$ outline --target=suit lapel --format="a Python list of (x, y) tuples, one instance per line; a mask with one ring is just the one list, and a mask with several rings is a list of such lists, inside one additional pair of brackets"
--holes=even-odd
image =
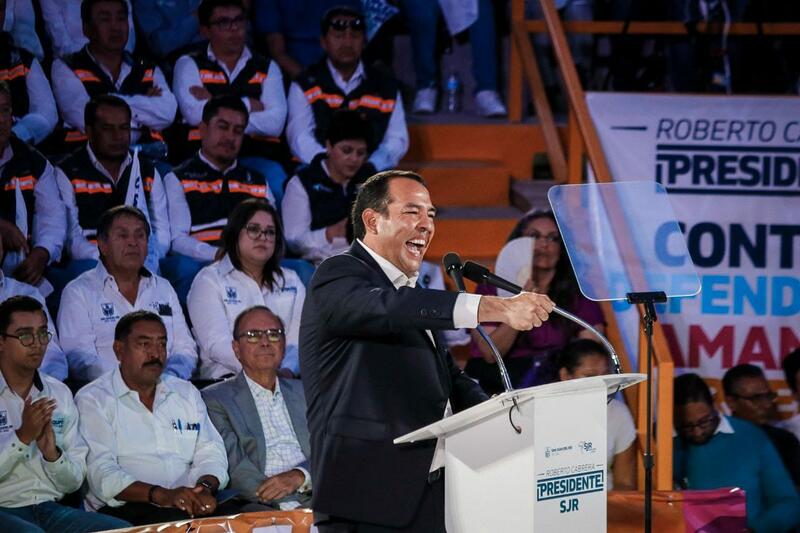
[(296, 436), (304, 454), (308, 457), (310, 450), (306, 449), (304, 443), (308, 442), (309, 438), (307, 426), (305, 422), (305, 414), (306, 408), (302, 393), (295, 385), (299, 383), (279, 378), (280, 385), (287, 411)]
[(256, 406), (243, 372), (242, 370), (234, 379), (238, 381), (235, 384), (235, 392), (233, 399), (250, 434), (256, 439), (258, 451), (258, 466), (263, 471), (265, 467), (266, 453), (266, 445), (264, 432)]

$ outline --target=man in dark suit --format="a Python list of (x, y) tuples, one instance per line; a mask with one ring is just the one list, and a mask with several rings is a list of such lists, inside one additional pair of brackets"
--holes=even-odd
[(234, 322), (232, 346), (235, 354), (242, 366), (242, 371), (234, 377), (204, 389), (202, 394), (213, 423), (223, 438), (228, 456), (230, 487), (239, 491), (239, 497), (251, 502), (242, 509), (248, 511), (275, 509), (289, 509), (308, 505), (310, 500), (311, 478), (307, 459), (310, 453), (309, 436), (305, 415), (306, 407), (302, 386), (299, 380), (277, 377), (285, 350), (285, 332), (281, 319), (265, 306), (254, 306), (240, 313)]
[(405, 446), (395, 446), (392, 439), (445, 417), (451, 409), (459, 411), (487, 399), (480, 387), (462, 373), (446, 350), (439, 330), (476, 326), (479, 321), (505, 322), (522, 331), (542, 324), (554, 306), (547, 296), (527, 293), (511, 298), (486, 297), (419, 288), (415, 281), (425, 252), (433, 236), (435, 211), (422, 177), (410, 172), (386, 171), (367, 180), (357, 196), (352, 215), (356, 240), (348, 251), (324, 261), (316, 272), (306, 296), (300, 330), (300, 362), (308, 408), (314, 484), (313, 505), (321, 532), (444, 531), (443, 449), (437, 442), (427, 441)]

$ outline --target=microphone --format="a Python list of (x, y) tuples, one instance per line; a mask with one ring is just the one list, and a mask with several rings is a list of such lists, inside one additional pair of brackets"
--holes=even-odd
[[(512, 293), (518, 294), (524, 291), (521, 287), (502, 278), (493, 273), (486, 267), (471, 261), (467, 261), (461, 270), (461, 274), (468, 279), (477, 283), (485, 283)], [(611, 343), (595, 328), (585, 321), (571, 313), (556, 306), (553, 311), (558, 314), (592, 332), (608, 351), (611, 357), (616, 375), (621, 373), (621, 365), (618, 357)]]
[[(463, 266), (459, 257), (455, 252), (450, 252), (443, 257), (442, 261), (446, 272), (454, 282), (460, 293), (466, 293), (462, 272)], [(495, 344), (489, 335), (479, 323), (476, 329), (485, 342), (488, 344), (496, 361), (503, 385), (506, 392), (509, 392), (513, 390), (508, 372), (501, 355)]]

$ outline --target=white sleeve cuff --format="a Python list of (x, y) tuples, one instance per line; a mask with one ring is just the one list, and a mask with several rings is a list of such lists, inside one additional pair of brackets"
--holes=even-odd
[(478, 324), (478, 311), (481, 295), (470, 294), (464, 293), (460, 293), (457, 298), (453, 313), (454, 329), (467, 328), (475, 328)]

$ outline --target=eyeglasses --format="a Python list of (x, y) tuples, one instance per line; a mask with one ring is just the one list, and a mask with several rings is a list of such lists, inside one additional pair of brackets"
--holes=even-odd
[(719, 421), (719, 416), (716, 412), (699, 420), (695, 423), (682, 424), (677, 426), (677, 431), (686, 434), (691, 433), (695, 429), (705, 430), (715, 426)]
[(284, 337), (284, 330), (280, 328), (275, 329), (259, 330), (258, 329), (250, 330), (244, 332), (236, 337), (238, 339), (245, 337), (246, 342), (253, 344), (257, 344), (265, 337), (271, 343), (279, 343)]
[(351, 19), (337, 19), (333, 20), (328, 23), (328, 27), (339, 31), (343, 31), (349, 28), (350, 29), (356, 31), (363, 31), (364, 27), (364, 21), (359, 18), (355, 18)]
[(267, 240), (275, 240), (277, 233), (276, 229), (274, 227), (270, 227), (262, 229), (260, 225), (256, 224), (249, 224), (245, 226), (245, 230), (248, 237), (255, 240), (263, 236)]
[(770, 403), (774, 402), (777, 398), (777, 394), (772, 391), (768, 391), (770, 392), (759, 393), (748, 396), (744, 396), (735, 394), (730, 395), (736, 398), (754, 403)]
[(532, 232), (529, 236), (536, 240), (542, 240), (548, 244), (559, 243), (561, 242), (561, 238), (559, 234), (552, 233), (554, 234), (543, 235), (537, 232)]
[(53, 336), (52, 332), (45, 330), (41, 330), (35, 333), (31, 332), (24, 332), (18, 335), (3, 334), (4, 337), (13, 338), (17, 339), (23, 347), (29, 347), (33, 345), (35, 338), (42, 346), (47, 345)]
[(234, 18), (222, 18), (209, 22), (209, 26), (215, 26), (221, 30), (227, 31), (233, 29), (234, 27), (238, 28), (243, 26), (245, 23), (245, 17), (240, 15)]

